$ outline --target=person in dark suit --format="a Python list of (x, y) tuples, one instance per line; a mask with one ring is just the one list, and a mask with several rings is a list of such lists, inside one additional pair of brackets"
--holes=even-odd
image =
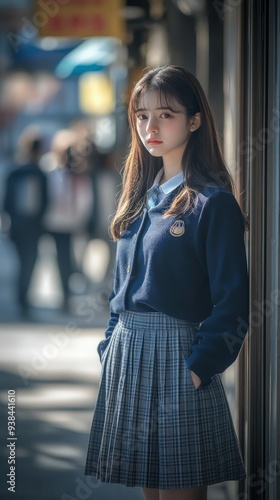
[(4, 204), (4, 209), (9, 215), (11, 224), (10, 229), (10, 237), (14, 244), (17, 250), (20, 264), (20, 269), (18, 277), (18, 301), (24, 311), (28, 306), (27, 294), (37, 256), (37, 248), (39, 239), (42, 233), (42, 220), (47, 204), (47, 188), (45, 175), (38, 166), (39, 159), (42, 152), (42, 139), (36, 131), (26, 130), (22, 135), (20, 139), (20, 163), (12, 171), (8, 176), (7, 180)]

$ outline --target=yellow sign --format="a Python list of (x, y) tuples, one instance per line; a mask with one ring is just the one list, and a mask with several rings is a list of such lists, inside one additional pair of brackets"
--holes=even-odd
[(40, 36), (64, 37), (79, 38), (99, 36), (109, 36), (123, 39), (125, 32), (123, 13), (124, 4), (124, 0), (36, 0), (35, 5), (35, 9), (31, 21), (38, 30)]
[(115, 107), (115, 94), (112, 82), (107, 75), (101, 72), (96, 72), (92, 73), (86, 73), (79, 78), (79, 95), (80, 107), (84, 113), (101, 114), (109, 114), (113, 112)]

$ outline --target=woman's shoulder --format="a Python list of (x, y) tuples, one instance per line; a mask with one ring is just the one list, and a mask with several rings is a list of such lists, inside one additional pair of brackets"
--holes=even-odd
[(233, 196), (232, 192), (228, 189), (220, 184), (216, 183), (213, 182), (208, 184), (201, 188), (198, 192), (198, 197), (199, 197), (206, 202), (209, 198), (216, 197), (221, 193), (223, 193), (228, 194)]
[(231, 230), (234, 225), (244, 231), (244, 220), (241, 208), (234, 194), (228, 189), (223, 186), (216, 184), (212, 184), (205, 187), (199, 191), (195, 205), (194, 214), (199, 224), (203, 226), (212, 224), (212, 227), (223, 228), (224, 231)]
[(230, 190), (223, 186), (216, 183), (212, 183), (207, 185), (200, 189), (197, 193), (197, 202), (202, 208), (206, 205), (210, 204), (211, 206), (214, 204), (225, 204), (238, 203), (234, 195)]
[(242, 212), (237, 200), (233, 193), (230, 190), (223, 186), (215, 183), (211, 183), (198, 191), (196, 200), (195, 205), (195, 212), (199, 215), (203, 213), (213, 213), (222, 211), (226, 214)]

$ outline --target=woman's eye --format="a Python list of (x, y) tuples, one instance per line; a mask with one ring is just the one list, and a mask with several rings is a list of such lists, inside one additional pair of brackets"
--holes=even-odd
[(162, 118), (166, 119), (171, 117), (172, 116), (168, 113), (164, 113), (161, 115), (161, 119)]
[(137, 118), (141, 121), (145, 120), (147, 118), (146, 115), (142, 114), (138, 114), (140, 115), (137, 115)]

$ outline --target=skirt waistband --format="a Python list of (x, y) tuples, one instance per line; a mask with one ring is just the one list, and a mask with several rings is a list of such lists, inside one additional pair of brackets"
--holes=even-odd
[(192, 322), (185, 320), (172, 317), (161, 312), (141, 312), (127, 311), (119, 314), (118, 323), (121, 323), (123, 326), (131, 328), (152, 328), (191, 327), (197, 327), (201, 324), (198, 322)]

